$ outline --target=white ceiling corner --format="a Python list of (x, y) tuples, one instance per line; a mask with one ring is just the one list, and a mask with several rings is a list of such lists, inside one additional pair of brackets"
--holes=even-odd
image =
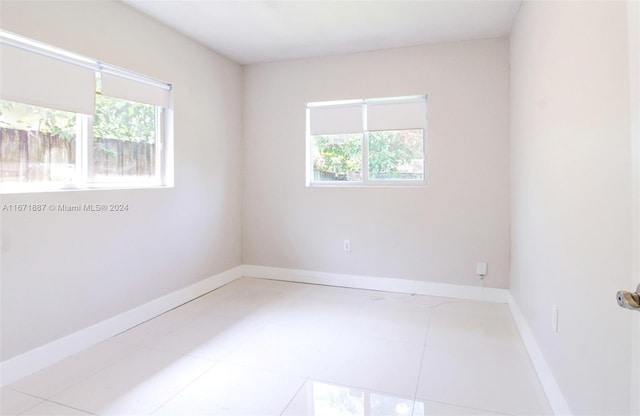
[(303, 0), (273, 1), (191, 0), (121, 0), (127, 4), (241, 64), (247, 64), (305, 58), (419, 45), (423, 44), (498, 37), (508, 35), (522, 0), (369, 0), (359, 1), (337, 0), (333, 1)]

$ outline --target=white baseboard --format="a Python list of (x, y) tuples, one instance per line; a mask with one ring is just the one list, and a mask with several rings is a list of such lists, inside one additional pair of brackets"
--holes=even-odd
[(166, 295), (147, 303), (47, 344), (0, 363), (0, 386), (6, 385), (66, 358), (135, 326), (196, 298), (208, 292), (224, 285), (242, 276), (243, 266), (238, 266)]
[(393, 278), (331, 273), (251, 265), (244, 265), (244, 276), (268, 279), (317, 284), (362, 289), (446, 297), (468, 300), (477, 300), (501, 303), (507, 303), (509, 294), (508, 289), (490, 288), (484, 288), (480, 286), (470, 286), (418, 281)]
[(446, 297), (461, 299), (508, 303), (526, 348), (555, 415), (573, 415), (528, 325), (509, 290), (504, 289), (425, 282), (392, 278), (330, 273), (252, 265), (245, 265), (236, 267), (174, 292), (84, 329), (0, 363), (0, 386), (4, 386), (94, 345), (243, 276), (267, 279), (362, 289)]
[(513, 296), (509, 292), (509, 306), (521, 337), (549, 402), (555, 415), (573, 415), (568, 403), (563, 395), (557, 382), (540, 349), (526, 320), (522, 314)]

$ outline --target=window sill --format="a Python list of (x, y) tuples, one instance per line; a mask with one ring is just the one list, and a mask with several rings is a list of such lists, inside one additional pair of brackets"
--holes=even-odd
[(376, 181), (358, 182), (354, 181), (350, 182), (346, 181), (326, 181), (324, 182), (315, 182), (307, 183), (307, 188), (382, 188), (423, 188), (427, 187), (427, 181)]
[(28, 194), (56, 192), (79, 191), (114, 190), (145, 189), (156, 189), (173, 188), (173, 185), (165, 185), (158, 183), (138, 183), (140, 182), (132, 183), (127, 182), (119, 183), (112, 183), (71, 184), (0, 184), (0, 195), (21, 194)]

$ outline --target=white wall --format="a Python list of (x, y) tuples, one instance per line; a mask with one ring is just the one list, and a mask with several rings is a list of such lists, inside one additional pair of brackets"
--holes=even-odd
[[(632, 219), (635, 232), (632, 245), (633, 254), (634, 252), (630, 290), (635, 289), (640, 282), (640, 1), (627, 1), (629, 44), (629, 69), (631, 109), (632, 165), (635, 194), (633, 195), (632, 208), (634, 214)], [(631, 414), (640, 414), (640, 314), (634, 314), (635, 328), (633, 332), (632, 352), (636, 351), (631, 363), (631, 395), (632, 401)]]
[[(573, 412), (577, 414), (630, 414), (631, 313), (618, 307), (615, 301), (616, 290), (629, 288), (632, 262), (631, 150), (626, 2), (533, 2), (525, 1), (513, 29), (510, 44), (511, 68), (511, 188), (512, 224), (511, 290), (534, 334)], [(552, 305), (559, 306), (559, 331), (555, 334), (551, 327)]]
[[(481, 285), (474, 268), (477, 260), (489, 261), (489, 274), (485, 281), (487, 286), (503, 288), (508, 287), (509, 255), (509, 198), (508, 159), (509, 63), (507, 38), (424, 46), (287, 62), (252, 65), (245, 68), (244, 139), (243, 262), (247, 264), (470, 285)], [(427, 160), (428, 186), (423, 188), (305, 188), (305, 104), (313, 101), (410, 95), (428, 94), (428, 115)], [(350, 238), (352, 251), (344, 253), (342, 241)]]
[(116, 214), (67, 213), (1, 213), (2, 262), (1, 291), (2, 361), (230, 268), (241, 264), (241, 194), (240, 190), (242, 69), (237, 65), (118, 2), (36, 1), (23, 2), (3, 1), (0, 5), (1, 27), (75, 52), (173, 83), (175, 92), (175, 189), (67, 192), (1, 196), (1, 203), (123, 203), (129, 205), (129, 212)]

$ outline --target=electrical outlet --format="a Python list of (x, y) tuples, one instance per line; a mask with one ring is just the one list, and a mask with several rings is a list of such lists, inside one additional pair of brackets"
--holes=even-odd
[(487, 274), (487, 272), (488, 266), (486, 262), (477, 262), (476, 267), (476, 273), (482, 280)]
[(351, 250), (351, 244), (350, 240), (344, 240), (343, 247), (344, 251), (346, 252), (350, 252)]

